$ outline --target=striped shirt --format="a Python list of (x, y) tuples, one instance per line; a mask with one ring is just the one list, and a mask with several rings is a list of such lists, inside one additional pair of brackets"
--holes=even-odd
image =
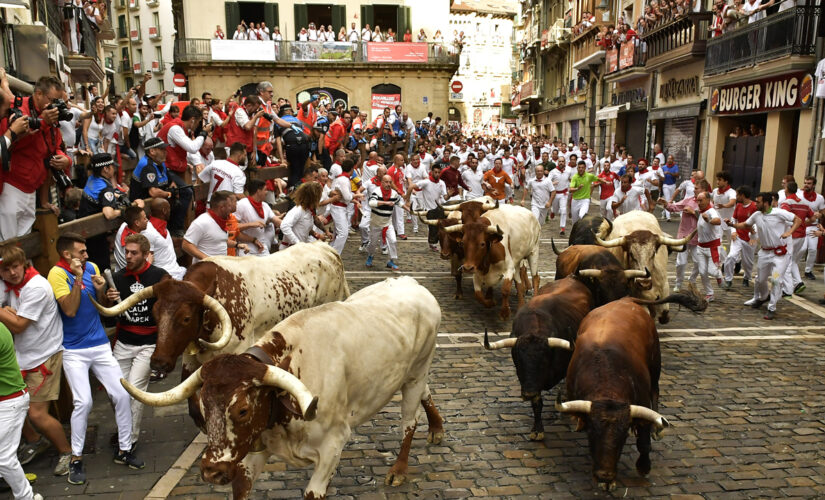
[[(382, 195), (382, 190), (379, 188), (374, 190), (370, 196), (369, 204), (371, 208), (372, 217), (378, 216), (379, 217), (387, 218), (391, 217), (395, 205), (401, 204), (403, 200), (396, 191), (392, 190), (389, 199), (384, 199)], [(378, 201), (393, 202), (392, 206), (378, 204)]]

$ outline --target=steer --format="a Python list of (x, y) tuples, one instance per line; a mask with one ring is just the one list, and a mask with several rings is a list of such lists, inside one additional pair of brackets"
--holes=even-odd
[(579, 220), (574, 224), (569, 236), (568, 245), (596, 245), (595, 234), (609, 234), (612, 229), (612, 223), (603, 217), (596, 215), (588, 215)]
[(465, 256), (463, 270), (472, 273), (476, 299), (487, 307), (491, 307), (495, 304), (490, 296), (485, 297), (484, 292), (501, 283), (502, 287), (502, 306), (500, 314), (503, 320), (510, 317), (509, 297), (513, 279), (516, 281), (519, 307), (524, 304), (525, 274), (521, 272), (522, 261), (527, 261), (533, 281), (532, 290), (538, 290), (539, 286), (538, 264), (540, 225), (530, 211), (522, 207), (503, 205), (497, 209), (489, 211), (474, 221), (454, 225), (443, 229), (448, 233), (461, 232)]
[(633, 428), (640, 457), (636, 463), (637, 472), (643, 476), (649, 473), (651, 466), (649, 454), (650, 448), (651, 427), (655, 427), (656, 436), (669, 425), (666, 419), (658, 413), (659, 381), (661, 362), (659, 340), (654, 321), (648, 313), (631, 298), (624, 298), (595, 309), (586, 316), (579, 327), (575, 349), (566, 374), (567, 395), (570, 401), (563, 403), (558, 399), (556, 405), (558, 411), (573, 415), (578, 421), (577, 430), (586, 429), (593, 465), (593, 475), (596, 481), (606, 489), (610, 489), (615, 485), (616, 469), (629, 430)]
[(397, 391), (401, 391), (401, 431), (403, 438), (397, 460), (385, 477), (385, 484), (398, 486), (406, 479), (409, 452), (416, 427), (416, 408), (422, 404), (429, 426), (428, 442), (439, 444), (444, 436), (442, 420), (433, 402), (427, 383), (441, 317), (439, 304), (430, 292), (409, 276), (387, 280), (360, 290), (342, 302), (334, 302), (296, 313), (274, 327), (244, 354), (223, 355), (208, 362), (176, 388), (161, 394), (144, 393), (121, 378), (121, 383), (137, 400), (153, 406), (171, 405), (183, 400), (201, 387), (201, 408), (206, 418), (207, 447), (200, 465), (203, 479), (214, 484), (232, 484), (234, 499), (247, 498), (254, 481), (270, 457), (277, 457), (295, 466), (314, 464), (315, 468), (304, 494), (305, 499), (323, 498), (352, 430), (382, 409)]
[[(693, 236), (693, 233), (682, 239), (671, 238), (663, 233), (655, 216), (647, 212), (635, 210), (615, 218), (610, 235), (602, 233), (595, 238), (599, 245), (610, 248), (626, 269), (650, 270), (651, 276), (648, 288), (641, 296), (647, 299), (655, 300), (665, 296), (670, 292), (667, 275), (668, 247), (674, 248), (686, 245)], [(669, 323), (669, 305), (650, 307), (650, 314), (662, 324)]]
[(448, 233), (443, 229), (461, 223), (462, 217), (462, 213), (457, 210), (449, 212), (445, 219), (443, 209), (439, 208), (425, 212), (416, 212), (422, 222), (430, 226), (436, 227), (438, 232), (438, 238), (440, 245), (440, 257), (445, 260), (449, 259), (451, 263), (451, 272), (456, 280), (456, 288), (455, 299), (463, 299), (462, 282), (463, 275), (462, 270), (462, 266), (464, 258), (464, 252), (460, 233)]
[[(242, 352), (279, 322), (297, 311), (347, 297), (349, 292), (341, 259), (328, 244), (318, 242), (310, 244), (299, 244), (266, 257), (211, 257), (190, 267), (182, 281), (168, 279), (134, 294), (112, 308), (97, 307), (104, 315), (116, 315), (148, 297), (158, 297), (152, 312), (158, 326), (157, 345), (151, 359), (152, 368), (167, 374), (174, 368), (177, 358), (183, 354), (182, 380), (204, 363), (220, 354)], [(197, 424), (202, 427), (202, 419), (194, 400), (190, 406), (190, 413)], [(232, 327), (217, 327), (219, 318), (229, 318), (223, 323)], [(203, 340), (218, 337), (211, 343)]]

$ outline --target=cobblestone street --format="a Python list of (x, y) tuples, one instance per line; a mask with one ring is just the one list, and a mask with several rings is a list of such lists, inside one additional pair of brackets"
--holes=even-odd
[[(741, 306), (752, 294), (737, 277), (732, 291), (716, 290), (716, 299), (702, 315), (673, 310), (671, 323), (660, 327), (663, 363), (660, 410), (672, 424), (662, 441), (653, 441), (652, 470), (647, 478), (638, 477), (633, 464), (638, 456), (632, 438), (626, 443), (618, 472), (617, 497), (726, 498), (825, 497), (825, 469), (822, 390), (825, 385), (821, 359), (825, 358), (825, 310), (814, 303), (822, 294), (821, 268), (816, 268), (818, 278), (802, 296), (780, 302), (776, 321), (763, 321), (763, 313)], [(426, 446), (426, 423), (419, 426), (411, 453), (409, 482), (398, 488), (384, 487), (383, 480), (398, 451), (401, 438), (398, 401), (394, 401), (368, 423), (356, 429), (329, 487), (331, 498), (456, 498), (474, 496), (517, 498), (583, 498), (611, 496), (595, 489), (585, 433), (575, 433), (569, 418), (560, 418), (553, 408), (556, 390), (544, 396), (545, 441), (533, 443), (527, 439), (532, 417), (530, 405), (522, 401), (509, 351), (485, 352), (479, 343), (485, 327), (506, 337), (511, 325), (497, 319), (498, 308), (486, 310), (473, 300), (471, 278), (464, 278), (464, 300), (453, 299), (455, 285), (447, 263), (428, 250), (424, 231), (400, 243), (399, 266), (426, 286), (442, 304), (442, 321), (430, 385), (434, 400), (445, 420), (446, 438), (440, 446)], [(148, 462), (145, 471), (133, 471), (111, 464), (108, 440), (115, 427), (104, 394), (99, 391), (92, 421), (98, 425), (97, 448), (87, 467), (91, 479), (85, 487), (74, 487), (48, 473), (48, 460), (38, 460), (28, 469), (41, 475), (38, 491), (49, 497), (98, 495), (103, 498), (142, 498), (168, 470), (152, 494), (183, 499), (231, 498), (231, 489), (202, 482), (197, 459), (204, 442), (196, 439), (175, 467), (170, 467), (196, 434), (183, 405), (146, 411), (139, 455)], [(271, 462), (255, 484), (252, 498), (300, 498), (311, 471)], [(351, 235), (344, 257), (352, 292), (392, 275), (378, 268), (367, 270), (357, 249), (357, 235)], [(550, 247), (550, 234), (557, 234), (557, 220), (544, 227), (541, 251), (542, 283), (552, 279), (555, 258)], [(179, 379), (175, 375), (149, 388), (154, 392), (170, 387)], [(665, 230), (675, 235), (676, 222), (666, 225)]]

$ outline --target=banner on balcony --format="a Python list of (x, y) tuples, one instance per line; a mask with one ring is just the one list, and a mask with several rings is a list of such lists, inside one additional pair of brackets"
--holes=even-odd
[(372, 42), (367, 44), (367, 60), (370, 62), (411, 62), (424, 63), (428, 62), (428, 44), (424, 43), (399, 42), (391, 43)]
[(625, 69), (633, 66), (634, 62), (635, 48), (635, 44), (632, 42), (626, 42), (621, 45), (619, 57), (619, 69)]
[(611, 49), (606, 51), (606, 61), (609, 74), (618, 70), (618, 49)]
[(395, 109), (395, 106), (401, 104), (401, 94), (377, 94), (373, 93), (371, 101), (371, 118), (373, 119), (382, 114), (385, 107), (389, 107), (391, 110)]
[(275, 44), (258, 41), (242, 40), (211, 40), (211, 56), (213, 61), (244, 61), (267, 62), (276, 62)]
[(782, 75), (739, 84), (735, 84), (714, 88), (711, 95), (710, 106), (712, 114), (735, 114), (774, 111), (788, 109), (793, 109), (810, 106), (813, 99), (814, 81), (811, 75), (803, 72)]

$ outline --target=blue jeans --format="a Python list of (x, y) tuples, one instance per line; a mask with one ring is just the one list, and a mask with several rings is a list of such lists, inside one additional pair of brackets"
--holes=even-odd
[(137, 159), (137, 154), (128, 146), (124, 144), (119, 146), (121, 154), (126, 156), (132, 159)]

